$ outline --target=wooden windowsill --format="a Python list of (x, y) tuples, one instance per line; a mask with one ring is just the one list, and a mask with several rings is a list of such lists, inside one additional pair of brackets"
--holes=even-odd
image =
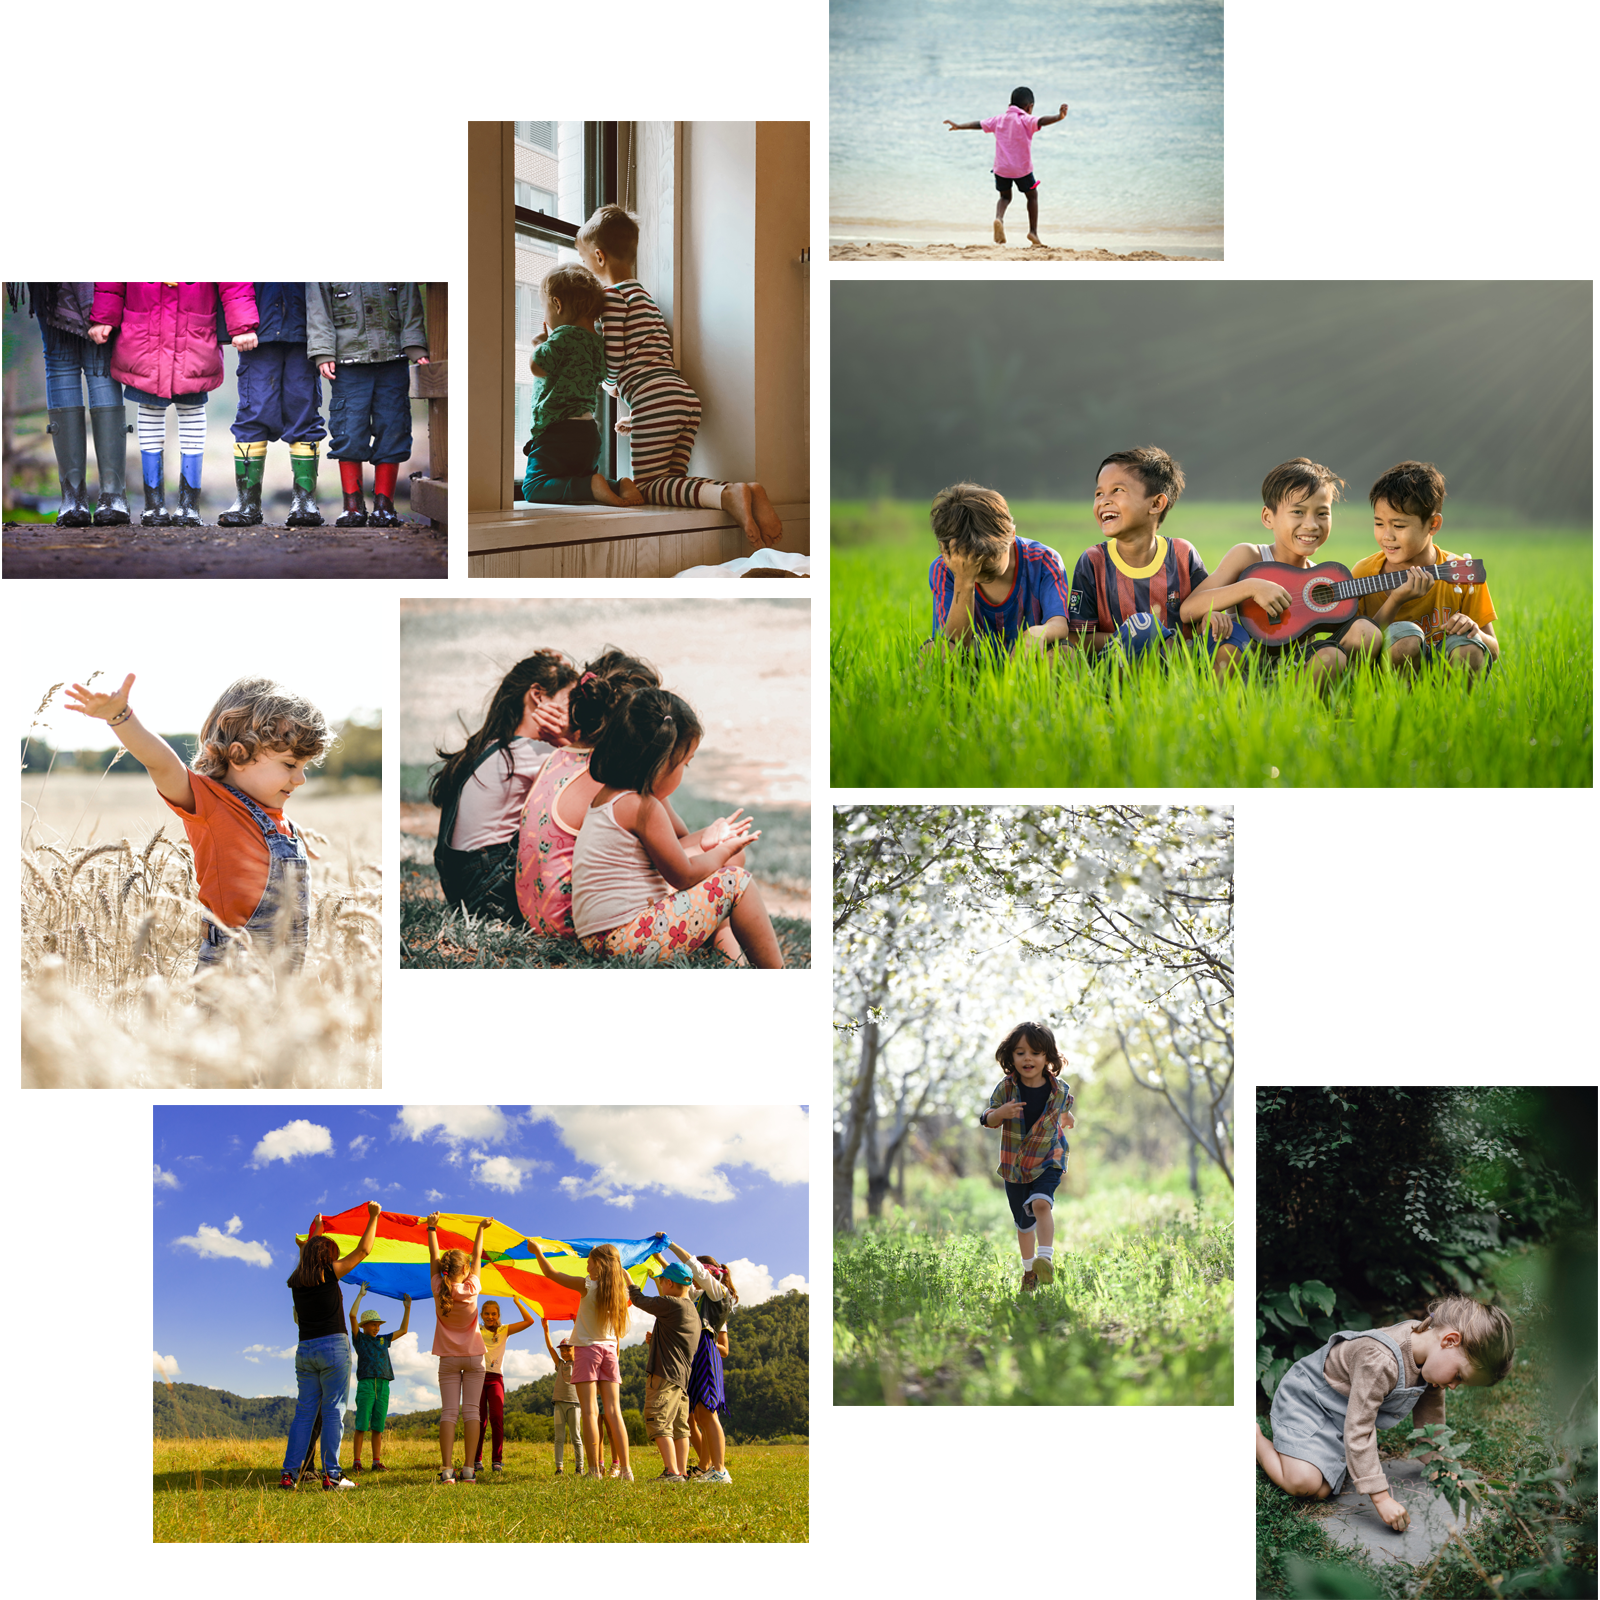
[[(622, 540), (737, 528), (734, 519), (720, 510), (653, 507), (622, 509), (598, 505), (558, 506), (520, 505), (507, 512), (477, 512), (468, 515), (468, 554), (475, 555)], [(788, 502), (775, 506), (787, 529), (779, 548), (809, 554), (809, 502)]]

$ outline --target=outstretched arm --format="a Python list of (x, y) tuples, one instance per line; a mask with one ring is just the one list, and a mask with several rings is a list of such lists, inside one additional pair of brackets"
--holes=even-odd
[(530, 1238), (529, 1242), (542, 1271), (551, 1281), (581, 1293), (587, 1281), (586, 1277), (580, 1277), (558, 1271), (551, 1266), (542, 1251), (537, 1241)]
[(411, 1298), (408, 1294), (402, 1297), (404, 1310), (402, 1323), (392, 1338), (402, 1337), (408, 1332), (411, 1307)]
[(688, 856), (673, 829), (672, 820), (665, 808), (651, 797), (644, 796), (639, 799), (634, 821), (628, 828), (638, 839), (662, 876), (675, 889), (688, 889), (701, 882), (761, 836), (758, 831), (736, 834), (709, 848)]
[(512, 1297), (516, 1306), (523, 1314), (524, 1320), (505, 1329), (506, 1337), (516, 1334), (531, 1326), (536, 1319), (535, 1313), (514, 1293)]
[(483, 1237), (487, 1227), (491, 1224), (493, 1219), (485, 1218), (480, 1218), (475, 1234), (471, 1274), (475, 1278), (480, 1278), (483, 1250)]
[[(556, 1347), (552, 1342), (547, 1318), (539, 1317), (547, 1350), (553, 1363), (559, 1368), (560, 1360)], [(517, 1302), (520, 1308), (521, 1303), (519, 1299)]]
[(358, 1336), (359, 1330), (358, 1313), (361, 1302), (366, 1292), (366, 1286), (363, 1284), (350, 1310), (350, 1326), (352, 1339)]
[(1037, 124), (1040, 129), (1066, 119), (1068, 112), (1068, 107), (1067, 103), (1061, 103), (1058, 115), (1039, 117)]
[(946, 127), (953, 131), (982, 131), (981, 122), (977, 121), (966, 123), (958, 123), (944, 118)]
[(96, 693), (74, 682), (63, 697), (67, 708), (108, 723), (119, 741), (144, 767), (158, 791), (163, 797), (184, 811), (194, 811), (195, 804), (189, 772), (183, 761), (164, 739), (144, 727), (128, 707), (128, 696), (135, 682), (135, 675), (129, 673), (119, 689), (109, 694)]
[(425, 1219), (426, 1233), (430, 1256), (431, 1269), (436, 1271), (440, 1268), (441, 1256), (437, 1242), (437, 1233), (439, 1218), (439, 1212), (432, 1213)]
[(369, 1212), (367, 1225), (355, 1248), (347, 1255), (335, 1263), (334, 1268), (336, 1275), (342, 1278), (369, 1255), (374, 1245), (377, 1224), (381, 1209), (379, 1202), (371, 1201), (368, 1205)]

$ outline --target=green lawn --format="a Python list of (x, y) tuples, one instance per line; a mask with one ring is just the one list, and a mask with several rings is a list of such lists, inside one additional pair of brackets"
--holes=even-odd
[(1017, 1405), (1230, 1405), (1232, 1401), (1233, 1279), (1231, 1190), (1208, 1178), (1207, 1203), (1198, 1216), (1187, 1191), (1157, 1192), (1130, 1187), (1102, 1189), (1083, 1199), (1063, 1197), (1056, 1217), (1056, 1282), (1027, 1296), (1021, 1292), (1016, 1236), (1003, 1191), (978, 1178), (950, 1184), (939, 1212), (926, 1224), (901, 1216), (834, 1239), (836, 1405), (918, 1404)]
[(635, 1447), (630, 1454), (639, 1482), (577, 1480), (552, 1477), (553, 1448), (545, 1444), (509, 1444), (504, 1477), (487, 1475), (477, 1486), (437, 1484), (437, 1442), (393, 1438), (386, 1451), (387, 1474), (362, 1473), (356, 1489), (331, 1494), (309, 1477), (295, 1494), (278, 1487), (286, 1440), (156, 1440), (154, 1444), (154, 1539), (158, 1542), (802, 1542), (808, 1540), (808, 1449), (804, 1446), (734, 1446), (727, 1453), (732, 1485), (653, 1485), (661, 1461), (654, 1447)]
[[(932, 624), (927, 569), (936, 552), (923, 505), (842, 503), (833, 506), (831, 683), (832, 783), (843, 786), (1554, 786), (1592, 783), (1592, 547), (1587, 529), (1518, 530), (1502, 519), (1447, 514), (1443, 548), (1485, 560), (1504, 655), (1486, 683), (1472, 693), (1439, 664), (1410, 683), (1385, 670), (1352, 672), (1325, 703), (1299, 678), (1216, 687), (1207, 663), (1192, 656), (1119, 674), (1072, 653), (1056, 661), (919, 656)], [(1190, 540), (1213, 566), (1232, 544), (1260, 532), (1256, 507), (1181, 502), (1166, 530)], [(1060, 551), (1069, 574), (1080, 552), (1097, 538), (1088, 505), (1014, 504), (1019, 531)], [(1363, 505), (1338, 506), (1325, 557), (1352, 565), (1374, 549)]]

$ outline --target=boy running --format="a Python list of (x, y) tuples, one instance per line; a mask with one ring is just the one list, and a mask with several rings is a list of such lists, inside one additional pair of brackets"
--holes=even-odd
[(1043, 247), (1038, 234), (1038, 181), (1032, 171), (1031, 146), (1033, 137), (1040, 128), (1065, 120), (1069, 105), (1062, 103), (1057, 115), (1038, 118), (1033, 117), (1034, 97), (1032, 89), (1020, 87), (1012, 92), (1009, 106), (1001, 115), (964, 124), (944, 119), (951, 131), (984, 131), (995, 135), (993, 173), (999, 198), (994, 223), (994, 241), (1000, 244), (1007, 242), (1002, 221), (1011, 199), (1013, 184), (1025, 195), (1029, 221), (1028, 244)]

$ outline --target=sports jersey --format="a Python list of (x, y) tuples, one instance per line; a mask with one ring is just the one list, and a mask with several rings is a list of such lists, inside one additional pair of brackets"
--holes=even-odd
[(1156, 536), (1156, 550), (1150, 564), (1137, 568), (1127, 565), (1113, 541), (1105, 541), (1086, 550), (1077, 561), (1072, 580), (1068, 616), (1074, 630), (1092, 629), (1110, 634), (1135, 614), (1148, 614), (1165, 628), (1179, 630), (1187, 638), (1195, 625), (1180, 623), (1179, 611), (1182, 601), (1207, 577), (1207, 571), (1193, 546), (1186, 541)]
[[(1390, 616), (1390, 622), (1409, 621), (1421, 626), (1429, 644), (1438, 644), (1445, 636), (1445, 627), (1450, 615), (1459, 612), (1468, 615), (1480, 628), (1494, 621), (1497, 616), (1487, 585), (1470, 586), (1458, 592), (1454, 585), (1436, 580), (1427, 593), (1420, 597), (1402, 602)], [(1379, 549), (1351, 569), (1353, 578), (1373, 575), (1385, 571), (1386, 555)], [(1393, 592), (1389, 591), (1360, 596), (1360, 615), (1373, 617)], [(1435, 546), (1436, 560), (1424, 564), (1437, 565), (1458, 558)]]
[[(1024, 628), (1040, 625), (1050, 618), (1067, 615), (1068, 592), (1061, 558), (1053, 548), (1019, 536), (1015, 540), (1011, 591), (998, 605), (986, 599), (981, 586), (974, 588), (973, 613), (976, 631), (1001, 636), (1010, 647)], [(933, 596), (934, 618), (931, 637), (938, 636), (948, 616), (955, 595), (955, 578), (941, 556), (930, 566), (929, 581)]]

